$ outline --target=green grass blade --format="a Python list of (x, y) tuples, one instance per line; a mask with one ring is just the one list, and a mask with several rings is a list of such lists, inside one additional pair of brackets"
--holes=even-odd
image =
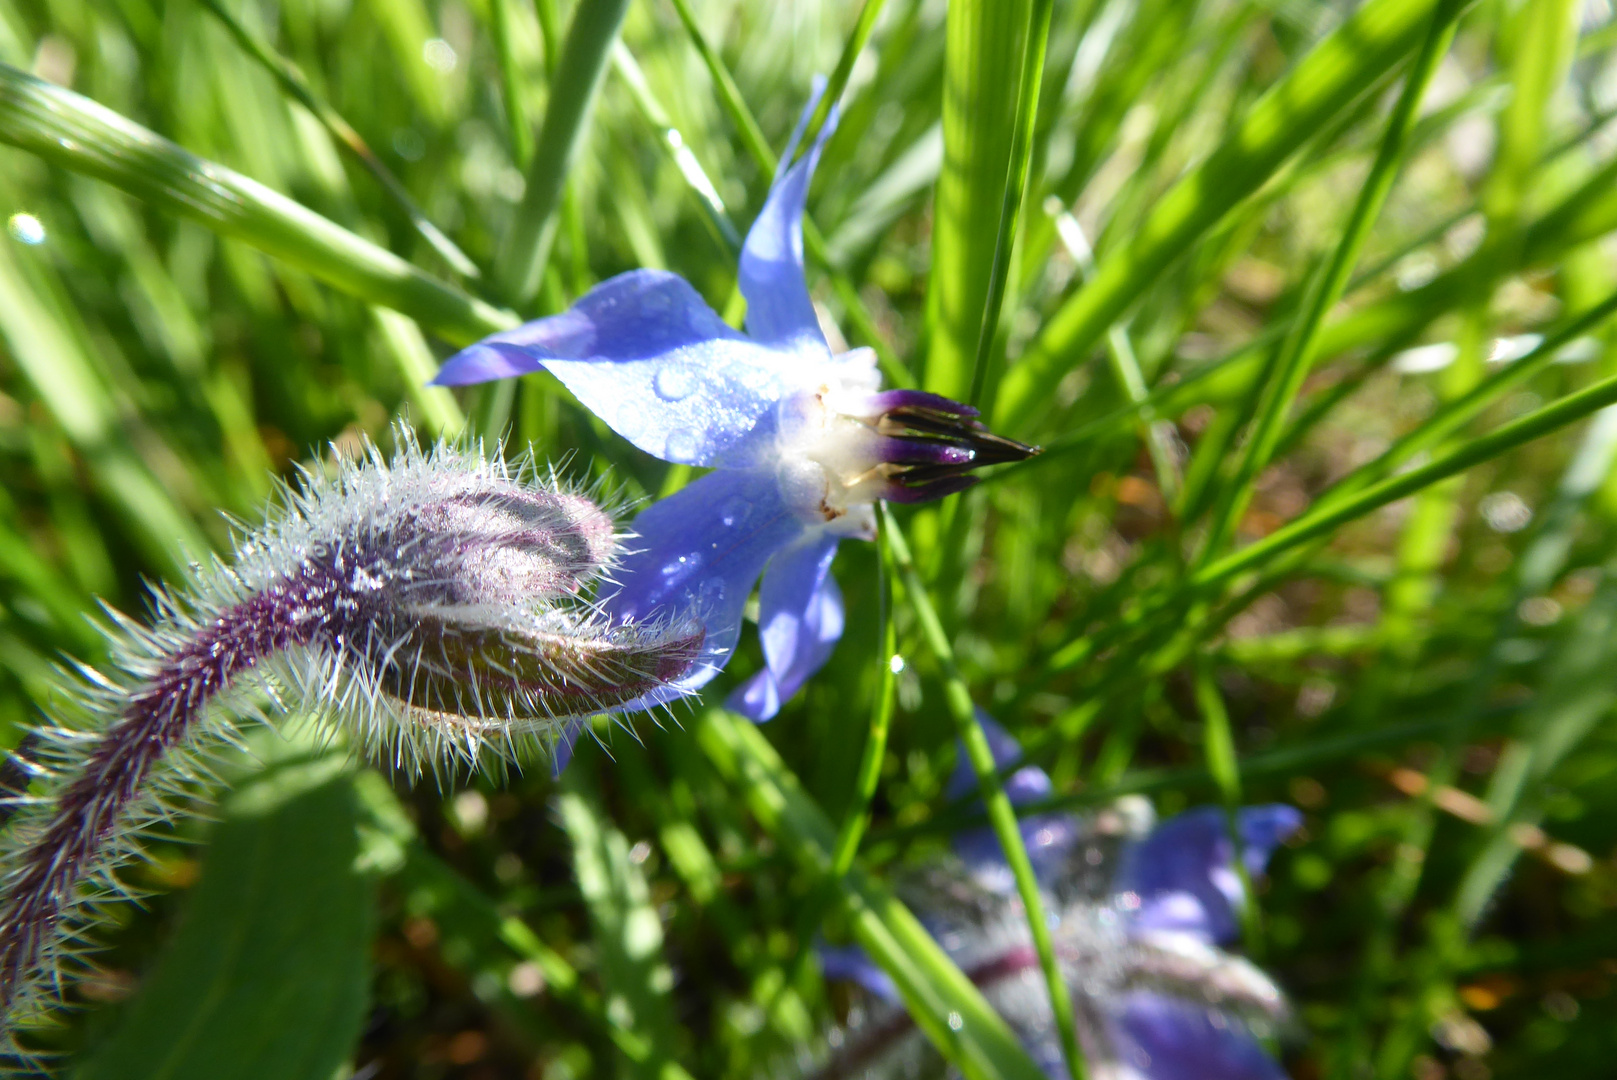
[(1234, 472), (1214, 510), (1210, 530), (1202, 550), (1204, 558), (1217, 554), (1225, 546), (1250, 502), (1253, 482), (1272, 459), (1302, 385), (1314, 362), (1319, 333), (1326, 316), (1340, 301), (1374, 224), (1401, 169), (1420, 103), (1440, 62), (1448, 52), (1465, 0), (1441, 0), (1432, 17), (1431, 27), (1413, 61), (1372, 166), (1351, 211), (1341, 237), (1324, 270), (1306, 294), (1303, 311), (1275, 355), (1251, 433)]
[(972, 363), (968, 404), (990, 410), (999, 372), (993, 361), (1012, 263), (1013, 248), (1021, 225), (1022, 204), (1027, 187), (1050, 32), (1053, 0), (1033, 0), (1026, 32), (1007, 173), (1004, 184), (1001, 212), (996, 230), (994, 250), (975, 355)]
[(15, 365), (77, 452), (84, 456), (97, 492), (131, 525), (131, 536), (150, 565), (166, 573), (183, 573), (187, 554), (200, 557), (213, 546), (129, 444), (119, 413), (119, 405), (99, 373), (95, 351), (61, 306), (41, 267), (30, 268), (28, 249), (0, 245), (0, 331)]
[[(891, 894), (856, 866), (848, 875), (840, 897), (857, 941), (894, 981), (914, 1022), (969, 1080), (1047, 1080), (971, 981), (953, 964), (917, 919)], [(818, 876), (829, 872), (836, 833), (830, 821), (802, 789), (768, 741), (754, 725), (719, 710), (710, 710), (697, 721), (692, 733), (721, 776), (741, 790), (759, 822), (801, 867)]]
[(199, 0), (202, 5), (222, 23), (241, 47), (267, 70), (286, 93), (309, 110), (338, 142), (352, 153), (405, 214), (421, 237), (459, 274), (472, 278), (479, 277), (479, 270), (466, 254), (425, 215), (404, 186), (347, 120), (313, 90), (297, 66), (278, 53), (231, 12), (221, 0)]
[(1027, 47), (1033, 0), (963, 0), (949, 5), (946, 24), (946, 52), (943, 109), (944, 164), (935, 193), (932, 256), (927, 302), (929, 342), (924, 381), (925, 389), (962, 400), (968, 393), (989, 291), (1012, 163), (1024, 55), (1044, 51)]
[(855, 64), (866, 45), (887, 0), (864, 0), (854, 29), (850, 35), (827, 82), (826, 88), (809, 119), (796, 150), (799, 157), (811, 147), (830, 114), (831, 109), (839, 103)]
[(1344, 24), (1320, 43), (1282, 80), (1265, 93), (1212, 155), (1158, 199), (1144, 223), (1126, 242), (1104, 255), (1094, 279), (1063, 305), (1012, 371), (1007, 372), (995, 413), (995, 427), (1009, 431), (1024, 430), (1061, 375), (1083, 360), (1088, 349), (1161, 273), (1198, 238), (1268, 179), (1294, 152), (1381, 81), (1423, 39), (1437, 0), (1369, 0)]
[(878, 562), (879, 682), (868, 735), (856, 776), (852, 801), (838, 834), (832, 861), (832, 880), (838, 883), (851, 869), (871, 817), (871, 806), (879, 781), (895, 704), (897, 649), (896, 625), (892, 616), (889, 525), (886, 506), (878, 503)]
[(1497, 428), (1420, 467), (1373, 485), (1349, 500), (1306, 513), (1266, 537), (1205, 567), (1189, 579), (1191, 586), (1202, 587), (1223, 582), (1309, 540), (1326, 535), (1338, 525), (1438, 483), (1579, 420), (1617, 401), (1617, 376), (1611, 376)]
[(454, 344), (467, 344), (517, 324), (515, 316), (497, 309), (427, 275), (396, 256), (247, 177), (197, 156), (88, 99), (0, 64), (0, 138), (71, 171), (99, 178), (163, 209), (199, 221), (217, 234), (241, 241), (281, 259), (354, 296), (403, 312)]
[(515, 37), (517, 32), (513, 7), (519, 0), (490, 0), (490, 19), (501, 82), (502, 97), (508, 138), (513, 159), (520, 168), (529, 167), (534, 149), (534, 138), (526, 103), (527, 81), (521, 69)]
[(776, 160), (768, 141), (747, 105), (729, 70), (702, 32), (688, 0), (672, 0), (674, 7), (690, 39), (714, 83), (721, 104), (735, 125), (747, 152), (769, 177), (774, 176)]
[(509, 302), (525, 307), (537, 293), (554, 242), (563, 192), (595, 104), (611, 53), (628, 6), (628, 0), (579, 0), (555, 69), (550, 78), (551, 93), (528, 172), (523, 198), (495, 268), (495, 283)]
[(651, 90), (640, 66), (628, 48), (620, 41), (614, 44), (612, 58), (614, 68), (622, 78), (636, 104), (647, 121), (656, 131), (659, 145), (668, 155), (703, 209), (717, 236), (733, 256), (739, 254), (742, 240), (715, 185), (696, 157), (682, 133), (673, 124)]
[[(673, 1059), (674, 1025), (668, 993), (673, 976), (662, 956), (663, 932), (643, 875), (631, 859), (629, 842), (578, 792), (580, 769), (567, 774), (574, 789), (559, 796), (560, 817), (573, 845), (575, 870), (598, 952), (608, 1015), (646, 1040), (657, 1059)], [(637, 1070), (636, 1075), (656, 1078), (661, 1072), (655, 1067)]]
[(976, 774), (984, 805), (1016, 884), (1044, 977), (1062, 1046), (1073, 1080), (1083, 1080), (1085, 1067), (1077, 1036), (1073, 1006), (1056, 955), (1039, 885), (1025, 847), (1015, 811), (1010, 802), (968, 688), (955, 663), (953, 649), (913, 561), (906, 537), (889, 515), (886, 521), (892, 556), (925, 639), (944, 672), (947, 704), (955, 722), (957, 735)]

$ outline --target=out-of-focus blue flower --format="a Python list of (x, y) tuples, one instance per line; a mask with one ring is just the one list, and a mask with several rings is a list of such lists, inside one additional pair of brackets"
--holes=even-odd
[[(1245, 902), (1225, 811), (1201, 806), (1154, 827), (1111, 810), (1089, 821), (1058, 812), (1022, 818), (1021, 830), (1045, 899), (1091, 1074), (1127, 1080), (1284, 1080), (1285, 1073), (1258, 1041), (1283, 1021), (1286, 1009), (1279, 989), (1257, 968), (1217, 947), (1238, 937), (1240, 908)], [(1051, 1077), (1067, 1077), (1044, 982), (1012, 876), (993, 832), (985, 827), (959, 832), (953, 842), (959, 862), (931, 868), (907, 889), (920, 919), (1023, 1039), (1030, 1053)], [(898, 999), (890, 979), (857, 948), (820, 948), (824, 975), (857, 983), (876, 999), (872, 1017), (846, 1035), (826, 1074), (886, 1075), (883, 1061), (914, 1071), (922, 1048), (912, 1027), (894, 1021)], [(1275, 848), (1301, 826), (1301, 814), (1287, 805), (1242, 808), (1236, 815), (1242, 858), (1251, 874), (1261, 874)], [(1013, 772), (1005, 786), (1012, 803), (1027, 804), (1050, 795), (1050, 778), (1034, 765)], [(1001, 769), (1019, 760), (1021, 748), (996, 722), (979, 712)], [(976, 779), (963, 755), (948, 789), (957, 798), (976, 791)]]
[[(972, 483), (971, 469), (1027, 457), (1033, 450), (985, 431), (975, 410), (934, 394), (881, 389), (873, 351), (864, 348), (833, 356), (819, 325), (804, 278), (802, 220), (809, 183), (823, 143), (835, 126), (835, 111), (808, 154), (779, 175), (740, 253), (739, 286), (748, 304), (745, 335), (728, 326), (682, 277), (658, 270), (631, 271), (602, 283), (566, 312), (487, 339), (449, 358), (434, 382), (459, 386), (547, 369), (602, 420), (639, 448), (667, 461), (715, 470), (641, 513), (632, 526), (639, 548), (615, 569), (616, 590), (602, 596), (603, 608), (619, 622), (695, 621), (706, 630), (703, 657), (677, 685), (634, 704), (641, 707), (689, 692), (711, 680), (735, 649), (747, 597), (761, 573), (759, 622), (766, 667), (731, 696), (730, 706), (758, 721), (770, 718), (828, 658), (843, 629), (843, 602), (829, 568), (840, 539), (873, 537), (875, 500), (925, 501), (961, 490)], [(818, 85), (782, 161), (790, 160), (821, 89)]]

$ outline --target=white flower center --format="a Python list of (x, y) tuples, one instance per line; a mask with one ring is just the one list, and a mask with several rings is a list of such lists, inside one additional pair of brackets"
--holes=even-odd
[(815, 373), (820, 377), (781, 404), (778, 476), (784, 501), (810, 523), (826, 526), (835, 535), (871, 539), (875, 536), (874, 504), (887, 480), (881, 473), (880, 438), (874, 426), (877, 416), (860, 416), (861, 404), (881, 387), (874, 350), (860, 347), (839, 356)]

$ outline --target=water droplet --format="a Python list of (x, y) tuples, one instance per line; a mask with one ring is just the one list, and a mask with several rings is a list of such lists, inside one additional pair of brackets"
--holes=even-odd
[(741, 496), (735, 495), (725, 500), (721, 506), (720, 513), (722, 523), (727, 527), (738, 527), (746, 522), (751, 512), (751, 505), (748, 500)]
[(692, 373), (685, 366), (667, 366), (658, 371), (654, 379), (654, 388), (659, 397), (670, 402), (681, 400), (689, 396), (696, 389), (696, 382)]
[(699, 586), (697, 594), (698, 606), (704, 609), (712, 609), (722, 602), (726, 591), (724, 581), (714, 578), (709, 578)]
[(664, 458), (670, 462), (692, 464), (699, 455), (700, 445), (697, 434), (687, 429), (678, 429), (668, 436), (665, 446)]
[(948, 1015), (947, 1022), (951, 1030), (958, 1031), (962, 1030), (964, 1026), (964, 1020), (960, 1013), (952, 1010)]
[(8, 221), (8, 231), (15, 240), (31, 246), (42, 244), (46, 238), (46, 231), (42, 222), (32, 214), (18, 213), (11, 216)]

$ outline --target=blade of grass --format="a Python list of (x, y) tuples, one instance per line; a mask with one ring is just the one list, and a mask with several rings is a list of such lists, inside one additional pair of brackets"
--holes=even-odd
[[(1115, 323), (1107, 329), (1106, 346), (1113, 373), (1130, 405), (1109, 415), (1120, 415), (1131, 411), (1136, 418), (1165, 503), (1172, 507), (1177, 502), (1182, 485), (1171, 422), (1159, 421), (1148, 403), (1151, 396), (1127, 329), (1122, 323)], [(1057, 209), (1055, 231), (1085, 279), (1093, 275), (1095, 266), (1092, 250), (1078, 221), (1057, 202), (1052, 205)]]
[(1029, 11), (1021, 65), (1021, 77), (1015, 105), (1014, 126), (991, 267), (975, 355), (972, 363), (968, 403), (991, 411), (999, 371), (993, 360), (1007, 288), (1014, 245), (1019, 232), (1023, 200), (1029, 181), (1029, 169), (1033, 148), (1032, 139), (1039, 113), (1039, 101), (1049, 40), (1053, 0), (1033, 0)]
[(22, 249), (0, 245), (0, 334), (8, 346), (10, 358), (78, 454), (83, 456), (96, 491), (130, 525), (130, 537), (151, 566), (166, 574), (184, 574), (187, 556), (200, 557), (213, 546), (130, 445), (117, 403), (99, 374), (95, 350), (41, 275), (29, 272)]
[(660, 147), (666, 152), (694, 195), (718, 237), (732, 256), (740, 254), (742, 240), (717, 189), (680, 132), (674, 125), (652, 92), (638, 63), (625, 45), (620, 40), (613, 45), (612, 58), (613, 66), (629, 89), (633, 99), (647, 121), (656, 131)]
[(338, 142), (352, 153), (405, 214), (420, 236), (460, 275), (475, 279), (481, 273), (468, 256), (425, 215), (396, 176), (386, 166), (349, 122), (313, 90), (297, 66), (276, 51), (243, 23), (219, 0), (198, 0), (202, 5), (223, 24), (240, 46), (273, 76), (282, 90), (309, 110)]
[(1326, 316), (1341, 299), (1373, 226), (1401, 169), (1421, 100), (1452, 41), (1464, 0), (1440, 0), (1432, 16), (1431, 25), (1406, 76), (1403, 89), (1392, 112), (1375, 159), (1350, 212), (1341, 237), (1324, 270), (1306, 296), (1301, 314), (1280, 346), (1262, 383), (1262, 395), (1249, 437), (1237, 465), (1213, 511), (1210, 529), (1202, 550), (1201, 561), (1214, 557), (1224, 548), (1250, 502), (1256, 477), (1271, 461), (1303, 383), (1314, 362), (1320, 330)]
[(934, 195), (932, 256), (927, 293), (928, 348), (923, 383), (925, 389), (958, 399), (968, 395), (973, 380), (971, 368), (983, 323), (995, 258), (997, 233), (1015, 166), (1012, 157), (1024, 58), (1037, 51), (1042, 67), (1043, 49), (1028, 42), (1034, 8), (1033, 0), (958, 0), (947, 9), (943, 109), (944, 164)]
[[(1047, 1080), (1003, 1021), (967, 977), (950, 960), (919, 921), (898, 900), (855, 865), (839, 894), (856, 940), (893, 980), (915, 1024), (969, 1080)], [(830, 870), (836, 832), (817, 805), (810, 799), (756, 726), (720, 710), (709, 710), (695, 723), (693, 734), (715, 768), (731, 784), (740, 788), (759, 823), (807, 871), (821, 876)]]
[(1040, 887), (1027, 854), (1014, 809), (1004, 789), (993, 754), (964, 679), (956, 665), (952, 646), (918, 572), (902, 529), (889, 515), (885, 521), (892, 557), (925, 640), (944, 673), (947, 704), (956, 724), (956, 733), (976, 773), (981, 797), (1017, 886), (1051, 1000), (1052, 1013), (1073, 1080), (1083, 1080), (1086, 1071), (1077, 1038), (1074, 1011), (1055, 952)]
[(1089, 348), (1157, 276), (1201, 235), (1256, 189), (1306, 141), (1380, 82), (1392, 68), (1424, 38), (1438, 0), (1369, 0), (1257, 101), (1216, 151), (1158, 199), (1142, 226), (1127, 241), (1105, 254), (1093, 279), (1061, 307), (1004, 381), (994, 420), (997, 430), (1023, 431), (1062, 375), (1081, 361)]
[(774, 177), (776, 161), (767, 139), (747, 106), (730, 72), (704, 35), (687, 0), (672, 0), (673, 5), (688, 35), (714, 82), (721, 104), (735, 125), (746, 150), (767, 176)]
[(354, 296), (405, 313), (455, 345), (463, 345), (517, 325), (517, 316), (493, 307), (427, 275), (407, 262), (267, 187), (218, 164), (206, 161), (93, 101), (5, 65), (0, 65), (0, 138), (66, 169), (101, 179), (163, 209), (198, 221), (220, 235), (237, 239), (281, 259)]
[(512, 6), (518, 0), (490, 0), (490, 20), (501, 84), (501, 92), (508, 138), (513, 160), (519, 168), (526, 169), (530, 166), (534, 149), (534, 139), (525, 101), (526, 83), (517, 58)]
[(1219, 584), (1309, 540), (1327, 534), (1337, 526), (1463, 472), (1594, 413), (1617, 401), (1617, 376), (1611, 376), (1523, 416), (1470, 441), (1420, 467), (1372, 485), (1350, 499), (1302, 515), (1262, 539), (1208, 565), (1188, 578), (1190, 586), (1199, 588)]
[(865, 0), (854, 28), (846, 42), (830, 77), (825, 90), (811, 115), (796, 149), (794, 161), (811, 147), (830, 114), (831, 109), (839, 103), (855, 64), (863, 50), (885, 5), (886, 0)]
[[(686, 0), (672, 0), (692, 42), (720, 92), (720, 102), (741, 136), (746, 149), (764, 175), (774, 177), (778, 161), (725, 65), (701, 32)], [(914, 388), (919, 382), (901, 358), (892, 350), (859, 294), (858, 287), (844, 274), (831, 265), (826, 254), (825, 241), (812, 219), (806, 213), (802, 223), (806, 252), (816, 262), (828, 269), (832, 284), (848, 315), (868, 345), (875, 349), (882, 370), (890, 382), (899, 387)]]
[[(674, 979), (662, 956), (663, 929), (649, 898), (647, 882), (630, 855), (630, 845), (622, 833), (607, 822), (580, 790), (582, 770), (574, 767), (566, 775), (568, 788), (557, 800), (563, 825), (573, 843), (574, 866), (600, 960), (600, 973), (607, 996), (607, 1013), (648, 1041), (657, 1059), (672, 1060), (675, 1028), (667, 992)], [(636, 1069), (636, 1075), (656, 1078), (658, 1068)]]
[[(396, 875), (413, 902), (457, 934), (464, 936), (471, 947), (467, 952), (485, 955), (500, 949), (539, 968), (547, 991), (590, 1025), (600, 1030), (636, 1067), (659, 1076), (660, 1080), (690, 1080), (689, 1074), (673, 1061), (658, 1058), (649, 1041), (609, 1013), (597, 994), (587, 986), (577, 969), (562, 955), (543, 943), (528, 925), (518, 917), (501, 911), (493, 900), (422, 844), (410, 816), (384, 778), (369, 770), (356, 777), (366, 850), (362, 856), (384, 873)], [(530, 1010), (528, 1003), (512, 1000), (506, 1011), (520, 1016)], [(445, 958), (455, 962), (462, 954), (457, 950), (445, 950)]]
[(495, 266), (494, 282), (508, 301), (520, 307), (529, 304), (539, 288), (558, 226), (557, 211), (603, 80), (610, 54), (628, 7), (628, 0), (580, 0), (574, 11), (557, 67), (550, 76), (550, 97), (527, 175), (524, 195)]

